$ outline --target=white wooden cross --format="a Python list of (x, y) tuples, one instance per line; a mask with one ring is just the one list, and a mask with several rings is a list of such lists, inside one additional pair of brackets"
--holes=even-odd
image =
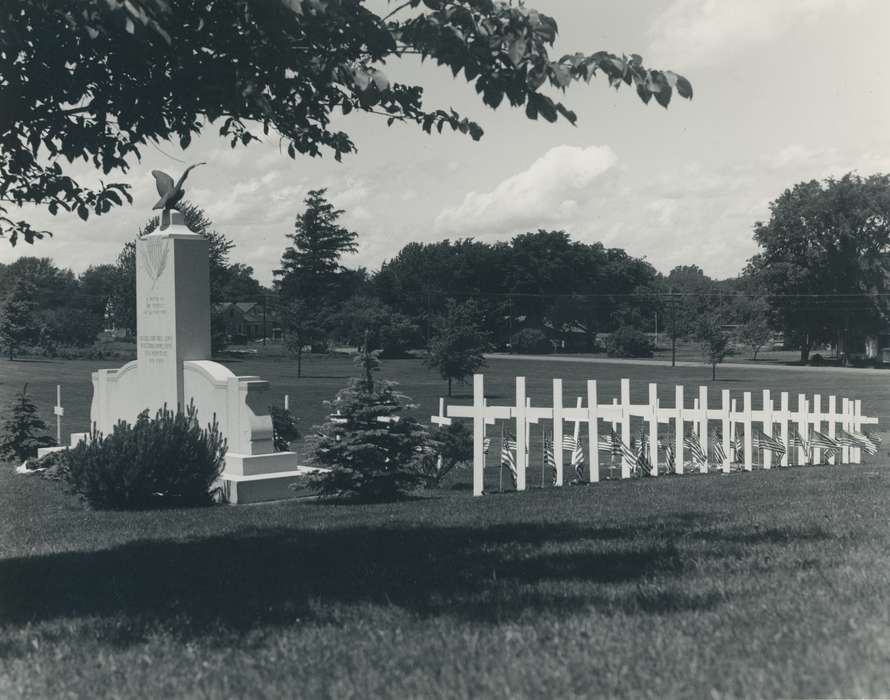
[[(483, 492), (484, 464), (485, 464), (484, 443), (486, 419), (510, 418), (512, 411), (510, 407), (488, 406), (484, 396), (484, 376), (476, 373), (473, 378), (473, 404), (469, 406), (458, 405), (448, 406), (445, 412), (448, 418), (461, 417), (473, 419), (473, 496), (481, 496)], [(521, 439), (525, 443), (525, 430), (517, 436), (517, 441)], [(517, 455), (517, 463), (521, 457), (524, 465), (525, 455)], [(521, 473), (524, 487), (524, 469)]]
[(57, 445), (61, 445), (61, 419), (64, 414), (64, 409), (61, 404), (61, 389), (60, 385), (57, 385), (57, 399), (56, 404), (53, 409), (53, 412), (56, 417), (57, 437)]

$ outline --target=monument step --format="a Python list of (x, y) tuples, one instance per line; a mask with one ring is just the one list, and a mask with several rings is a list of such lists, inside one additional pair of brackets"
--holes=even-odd
[(224, 471), (228, 474), (243, 476), (259, 475), (292, 471), (300, 467), (296, 453), (289, 452), (277, 452), (254, 455), (231, 453), (226, 454)]
[(318, 470), (310, 467), (299, 467), (291, 471), (254, 475), (241, 475), (224, 472), (220, 475), (220, 483), (227, 502), (231, 504), (241, 504), (290, 499), (310, 495), (310, 491), (305, 488), (293, 489), (289, 487), (301, 479)]

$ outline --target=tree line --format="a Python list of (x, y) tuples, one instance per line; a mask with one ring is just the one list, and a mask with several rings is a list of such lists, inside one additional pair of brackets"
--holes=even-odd
[[(656, 328), (673, 343), (691, 338), (701, 342), (706, 358), (715, 365), (726, 351), (726, 328), (734, 327), (735, 340), (749, 344), (754, 355), (777, 335), (806, 361), (814, 348), (826, 343), (853, 354), (867, 335), (876, 335), (886, 322), (890, 199), (890, 177), (847, 175), (841, 178), (800, 183), (782, 193), (770, 206), (771, 218), (753, 226), (759, 250), (736, 279), (714, 280), (695, 265), (678, 266), (666, 274), (621, 249), (573, 240), (569, 232), (538, 229), (493, 244), (471, 238), (407, 244), (376, 271), (344, 266), (342, 256), (358, 251), (359, 234), (341, 225), (342, 212), (329, 202), (323, 189), (309, 191), (286, 242), (271, 290), (261, 287), (250, 267), (229, 260), (234, 245), (198, 206), (183, 206), (188, 225), (210, 242), (211, 302), (256, 300), (266, 295), (299, 365), (305, 350), (325, 350), (337, 343), (379, 349), (384, 357), (402, 356), (412, 349), (428, 349), (447, 378), (462, 378), (458, 367), (473, 367), (486, 349), (508, 349), (525, 352), (612, 350), (616, 354), (644, 354), (651, 351), (651, 334)], [(125, 245), (115, 263), (91, 267), (80, 275), (56, 268), (48, 258), (25, 258), (0, 268), (0, 341), (9, 355), (22, 345), (90, 344), (108, 315), (116, 327), (135, 331), (135, 239)], [(147, 235), (159, 225), (156, 216), (139, 229), (136, 238)], [(213, 332), (217, 349), (226, 342), (216, 321)]]

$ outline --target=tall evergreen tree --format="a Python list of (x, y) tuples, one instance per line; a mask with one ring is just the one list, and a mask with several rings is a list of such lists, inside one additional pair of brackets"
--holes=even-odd
[(0, 345), (6, 350), (9, 360), (13, 360), (20, 347), (36, 338), (37, 330), (34, 314), (35, 308), (35, 303), (33, 299), (33, 286), (20, 278), (15, 284), (0, 309)]
[(285, 250), (281, 259), (281, 269), (275, 271), (276, 282), (284, 300), (291, 301), (299, 299), (315, 304), (329, 304), (337, 300), (339, 278), (346, 271), (340, 262), (342, 254), (357, 252), (357, 234), (340, 225), (338, 221), (344, 211), (335, 209), (325, 197), (326, 189), (310, 190), (305, 200), (306, 210), (296, 217), (294, 233), (288, 236), (292, 243)]
[(7, 460), (13, 460), (18, 463), (36, 455), (38, 448), (52, 446), (56, 441), (47, 434), (47, 426), (37, 413), (37, 409), (27, 392), (27, 383), (16, 395), (9, 410), (9, 414), (0, 429), (0, 458)]

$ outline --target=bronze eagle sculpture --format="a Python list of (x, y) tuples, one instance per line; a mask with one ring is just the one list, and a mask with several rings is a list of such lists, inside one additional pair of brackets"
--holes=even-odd
[(151, 171), (156, 181), (157, 188), (160, 198), (153, 208), (155, 210), (160, 209), (164, 210), (164, 215), (169, 216), (169, 210), (174, 209), (179, 210), (179, 205), (184, 195), (184, 191), (182, 186), (190, 171), (196, 167), (206, 164), (205, 162), (199, 162), (188, 167), (183, 173), (176, 183), (168, 174), (158, 170)]

